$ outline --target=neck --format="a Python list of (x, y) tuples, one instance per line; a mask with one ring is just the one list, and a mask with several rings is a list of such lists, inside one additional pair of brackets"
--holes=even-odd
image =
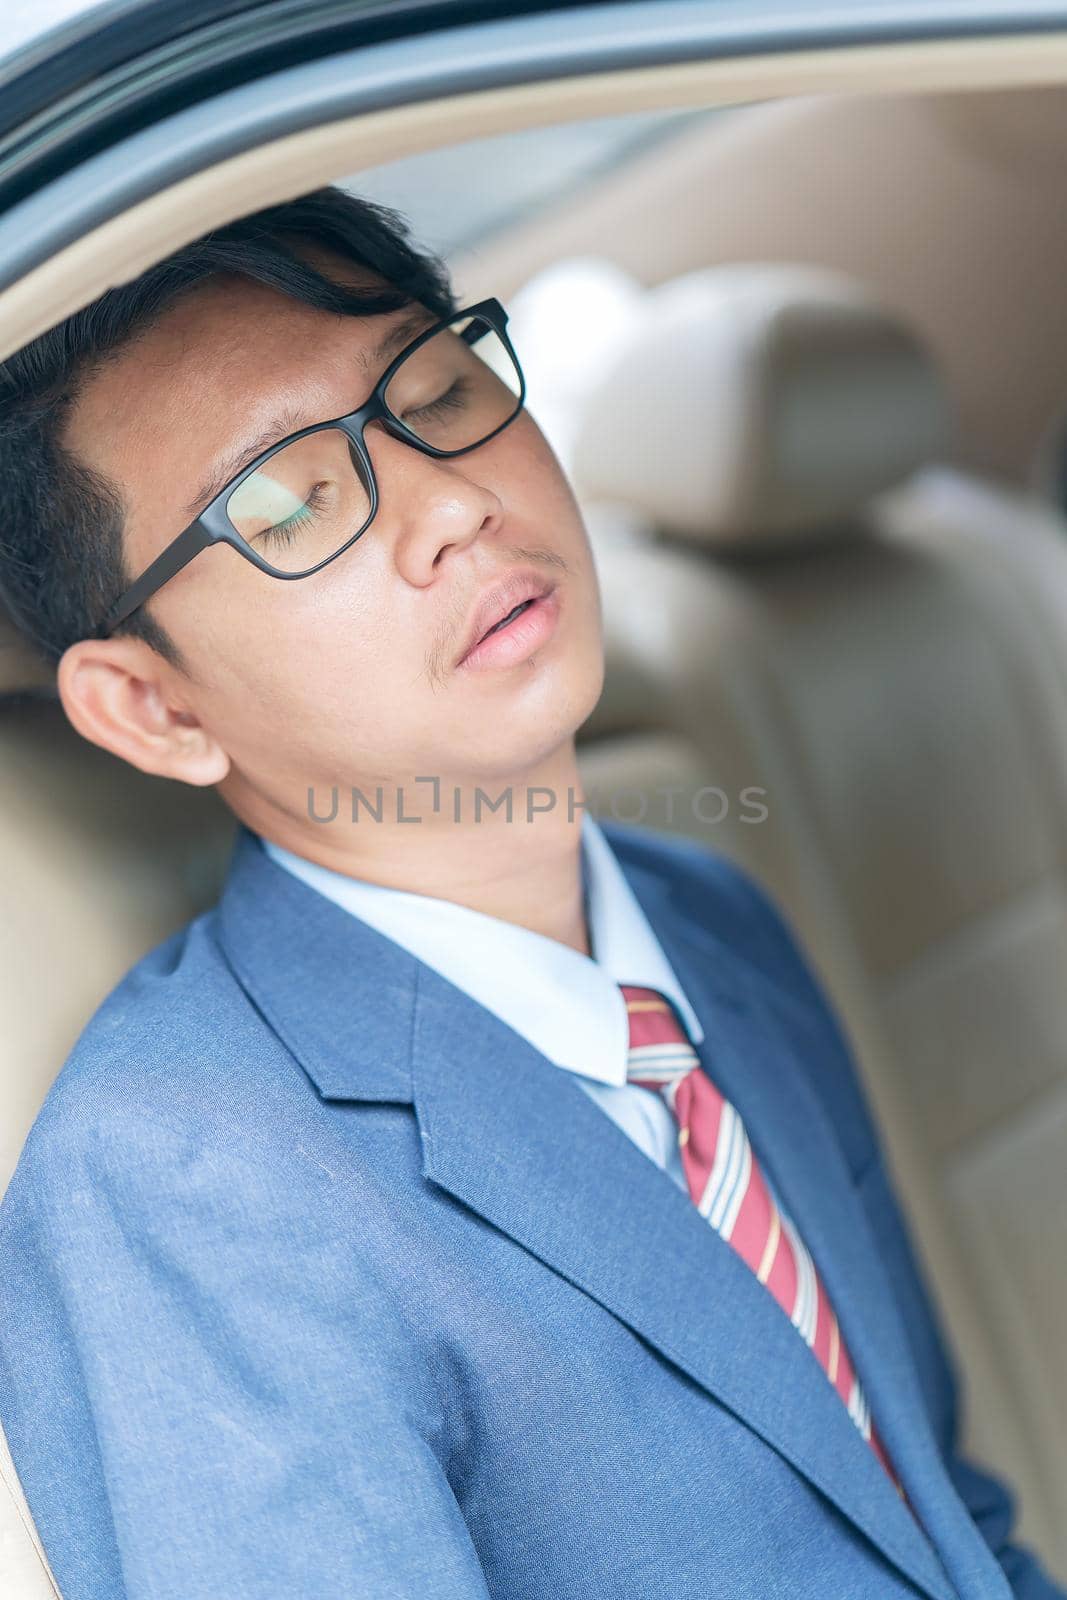
[[(324, 867), (367, 882), (447, 900), (529, 929), (587, 954), (591, 953), (584, 913), (581, 863), (582, 791), (572, 742), (511, 781), (440, 778), (436, 786), (424, 781), (397, 786), (367, 785), (353, 795), (339, 790), (314, 794), (314, 815), (294, 816), (271, 804), (261, 793), (223, 783), (218, 788), (241, 822), (266, 839)], [(489, 809), (503, 795), (510, 798), (510, 819), (506, 802)]]

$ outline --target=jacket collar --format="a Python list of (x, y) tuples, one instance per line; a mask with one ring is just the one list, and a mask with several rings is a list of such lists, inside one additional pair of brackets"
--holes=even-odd
[[(796, 1001), (761, 971), (741, 958), (685, 906), (681, 880), (625, 862), (627, 876), (702, 1024), (702, 1064), (742, 1114), (767, 1169), (821, 1271), (888, 1451), (929, 1539), (897, 1494), (818, 1364), (768, 1293), (683, 1194), (570, 1079), (520, 1035), (429, 967), (270, 860), (253, 834), (241, 827), (218, 912), (218, 942), (241, 985), (326, 1100), (403, 1102), (414, 1107), (422, 1146), (422, 1173), (606, 1307), (777, 1450), (926, 1595), (945, 1600), (958, 1593), (1009, 1596), (1006, 1581), (949, 1481), (933, 1438), (902, 1325), (849, 1170), (810, 1079), (797, 1032), (784, 1021)], [(509, 1161), (486, 1162), (485, 1150), (503, 1146)]]
[(531, 930), (443, 899), (368, 883), (294, 854), (271, 841), (260, 841), (268, 857), (444, 976), (494, 1013), (559, 1066), (606, 1085), (621, 1086), (627, 1082), (628, 1018), (619, 985), (625, 983), (657, 988), (674, 1003), (692, 1037), (699, 1039), (701, 1027), (612, 849), (589, 812), (582, 815), (582, 863), (592, 956)]

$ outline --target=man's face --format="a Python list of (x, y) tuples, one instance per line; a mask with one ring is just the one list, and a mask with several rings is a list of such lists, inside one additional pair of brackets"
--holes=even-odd
[[(372, 423), (364, 436), (378, 480), (380, 507), (368, 530), (348, 550), (313, 575), (289, 582), (271, 577), (222, 544), (203, 551), (153, 597), (152, 609), (188, 661), (189, 678), (168, 669), (167, 685), (231, 758), (231, 776), (222, 784), (296, 816), (306, 808), (308, 786), (406, 783), (425, 774), (466, 782), (509, 780), (534, 769), (571, 737), (599, 699), (603, 675), (600, 598), (587, 534), (563, 471), (533, 419), (524, 411), (501, 434), (463, 456), (435, 461)], [(90, 377), (75, 408), (65, 441), (82, 460), (117, 483), (125, 503), (127, 568), (139, 575), (191, 519), (189, 501), (215, 464), (286, 417), (276, 437), (358, 408), (380, 375), (368, 354), (411, 309), (367, 319), (330, 315), (246, 280), (217, 278), (197, 289)], [(555, 583), (559, 618), (547, 639), (517, 662), (478, 671), (457, 663), (482, 591), (517, 567), (533, 568)]]

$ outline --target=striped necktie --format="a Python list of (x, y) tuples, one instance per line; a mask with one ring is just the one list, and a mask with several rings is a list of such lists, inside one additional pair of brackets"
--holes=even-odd
[(782, 1307), (819, 1362), (864, 1438), (868, 1440), (896, 1487), (901, 1489), (872, 1422), (870, 1411), (824, 1287), (812, 1259), (791, 1220), (778, 1203), (756, 1159), (739, 1113), (709, 1079), (671, 1003), (656, 989), (621, 984), (629, 1018), (628, 1082), (660, 1092), (678, 1123), (681, 1161), (689, 1193), (701, 1214), (738, 1253)]

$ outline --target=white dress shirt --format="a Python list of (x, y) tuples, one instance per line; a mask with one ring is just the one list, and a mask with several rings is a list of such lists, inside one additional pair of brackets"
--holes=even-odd
[(600, 827), (587, 811), (582, 820), (581, 856), (591, 957), (542, 934), (443, 899), (368, 883), (314, 863), (264, 838), (260, 842), (273, 860), (416, 956), (505, 1022), (560, 1068), (576, 1075), (577, 1081), (644, 1153), (686, 1190), (675, 1119), (657, 1091), (626, 1083), (629, 1029), (621, 982), (658, 989), (675, 1004), (694, 1044), (703, 1038), (702, 1028)]

